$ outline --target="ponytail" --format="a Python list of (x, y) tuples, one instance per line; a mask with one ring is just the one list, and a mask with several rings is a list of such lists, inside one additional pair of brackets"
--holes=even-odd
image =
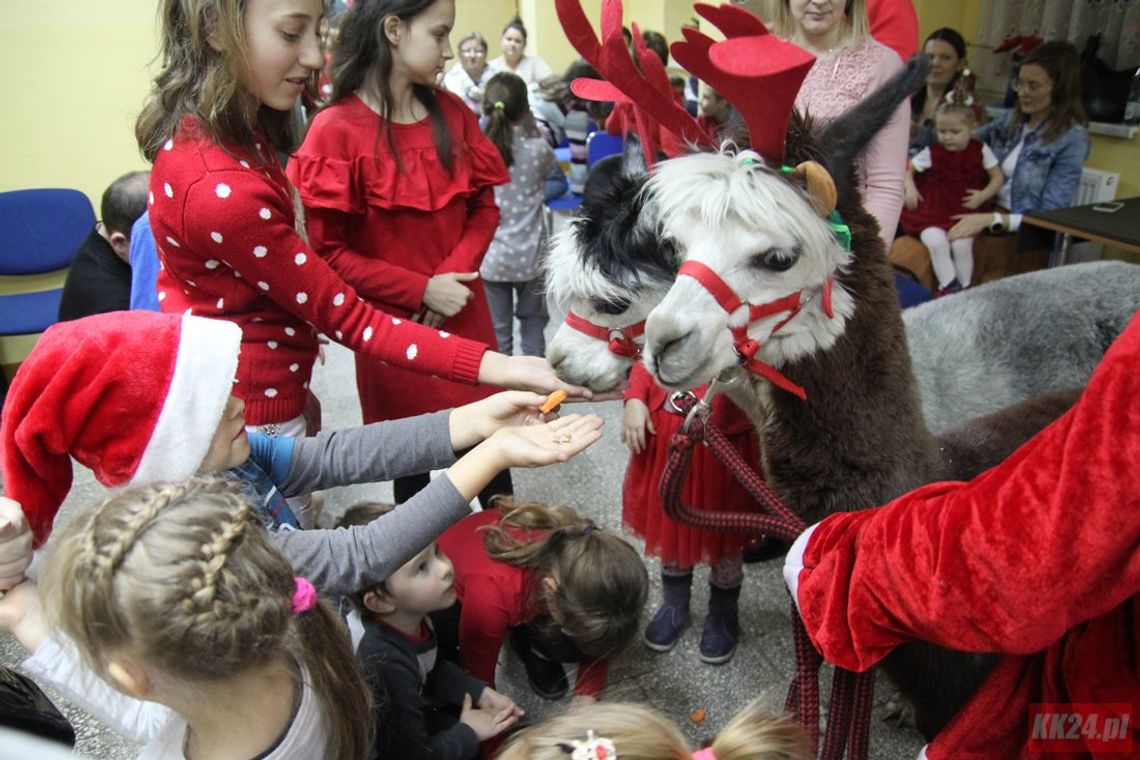
[(513, 127), (523, 121), (529, 110), (527, 86), (524, 80), (511, 72), (501, 72), (491, 77), (484, 90), (482, 106), (483, 112), (488, 118), (485, 134), (499, 151), (508, 169), (513, 165)]
[(809, 738), (803, 729), (787, 717), (780, 716), (764, 705), (763, 700), (755, 700), (734, 716), (713, 741), (711, 748), (717, 760), (811, 760), (814, 756)]
[(328, 732), (328, 751), (326, 756), (335, 760), (359, 760), (370, 755), (373, 747), (375, 722), (371, 692), (364, 680), (358, 661), (348, 645), (349, 633), (341, 620), (322, 599), (312, 609), (295, 614), (299, 643), (298, 657), (308, 678), (308, 685), (318, 697), (324, 724)]

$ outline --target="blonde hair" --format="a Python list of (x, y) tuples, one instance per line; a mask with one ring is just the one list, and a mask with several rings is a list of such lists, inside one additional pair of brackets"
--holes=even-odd
[(580, 517), (571, 507), (551, 506), (536, 502), (517, 502), (507, 497), (497, 497), (496, 504), (503, 512), (499, 523), (483, 527), (485, 548), (492, 559), (531, 570), (538, 578), (551, 577), (558, 587), (552, 592), (542, 592), (544, 604), (562, 630), (582, 652), (591, 657), (605, 657), (617, 652), (634, 637), (648, 593), (648, 578), (642, 558), (629, 543), (610, 532), (599, 529), (590, 519)]
[[(844, 11), (843, 23), (846, 31), (846, 38), (857, 45), (870, 37), (870, 24), (866, 8), (866, 0), (847, 0)], [(793, 38), (797, 30), (796, 24), (790, 9), (790, 0), (776, 0), (772, 15), (773, 22), (772, 26), (778, 35), (787, 39)]]
[[(528, 760), (565, 760), (568, 756), (565, 748), (586, 740), (588, 731), (613, 743), (617, 758), (624, 760), (690, 760), (692, 751), (676, 724), (654, 709), (639, 703), (601, 703), (577, 708), (519, 732), (509, 745), (505, 754), (517, 753)], [(813, 756), (808, 738), (803, 730), (786, 718), (774, 716), (760, 701), (755, 701), (735, 715), (710, 746), (718, 760), (811, 760)]]
[(293, 614), (294, 574), (287, 560), (271, 544), (252, 507), (236, 483), (219, 478), (196, 478), (180, 484), (162, 484), (119, 493), (75, 520), (56, 541), (44, 570), (41, 585), (49, 621), (73, 640), (86, 662), (98, 673), (105, 673), (108, 653), (123, 650), (188, 686), (230, 678), (249, 668), (270, 666), (295, 656), (318, 699), (329, 738), (328, 758), (358, 760), (372, 749), (371, 695), (358, 669), (341, 622), (323, 601), (304, 613)]
[[(174, 135), (185, 117), (195, 117), (201, 130), (215, 143), (255, 153), (256, 133), (260, 131), (279, 151), (291, 151), (295, 146), (291, 125), (291, 112), (271, 109), (258, 102), (241, 81), (248, 64), (245, 51), (243, 16), (246, 0), (162, 0), (158, 11), (161, 24), (160, 69), (154, 80), (151, 94), (136, 122), (136, 138), (143, 155), (152, 162), (163, 144)], [(306, 86), (311, 96), (316, 95), (316, 76), (314, 72)]]

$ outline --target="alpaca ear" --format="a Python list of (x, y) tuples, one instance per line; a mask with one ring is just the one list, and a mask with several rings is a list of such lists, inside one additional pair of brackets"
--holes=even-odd
[(828, 217), (837, 205), (837, 191), (835, 183), (829, 172), (820, 164), (814, 161), (806, 161), (796, 166), (792, 177), (803, 184), (808, 193), (812, 197), (817, 213), (822, 217)]
[(633, 179), (648, 175), (648, 168), (640, 140), (635, 133), (630, 132), (626, 135), (622, 155), (621, 175)]

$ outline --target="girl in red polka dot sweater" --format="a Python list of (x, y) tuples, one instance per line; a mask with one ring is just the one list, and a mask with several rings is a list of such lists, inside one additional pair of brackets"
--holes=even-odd
[(215, 0), (164, 0), (160, 13), (163, 20), (162, 65), (151, 96), (135, 129), (143, 154), (154, 163), (148, 209), (161, 263), (157, 287), (162, 310), (232, 320), (243, 330), (242, 357), (234, 392), (246, 401), (246, 420), (253, 425), (290, 422), (303, 414), (319, 331), (376, 361), (469, 384), (480, 383), (545, 391), (561, 388), (586, 396), (585, 389), (564, 386), (543, 359), (501, 356), (479, 342), (466, 340), (384, 313), (369, 305), (309, 247), (302, 232), (294, 195), (278, 161), (278, 153), (294, 147), (289, 115), (302, 91), (313, 86), (323, 61), (318, 35), (323, 15), (322, 0), (250, 0), (222, 3)]

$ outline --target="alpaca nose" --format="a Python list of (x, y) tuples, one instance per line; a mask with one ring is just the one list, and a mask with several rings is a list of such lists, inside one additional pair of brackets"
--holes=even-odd
[(672, 325), (658, 331), (649, 343), (651, 352), (654, 357), (659, 368), (668, 364), (691, 334), (691, 330), (684, 329), (676, 325)]

